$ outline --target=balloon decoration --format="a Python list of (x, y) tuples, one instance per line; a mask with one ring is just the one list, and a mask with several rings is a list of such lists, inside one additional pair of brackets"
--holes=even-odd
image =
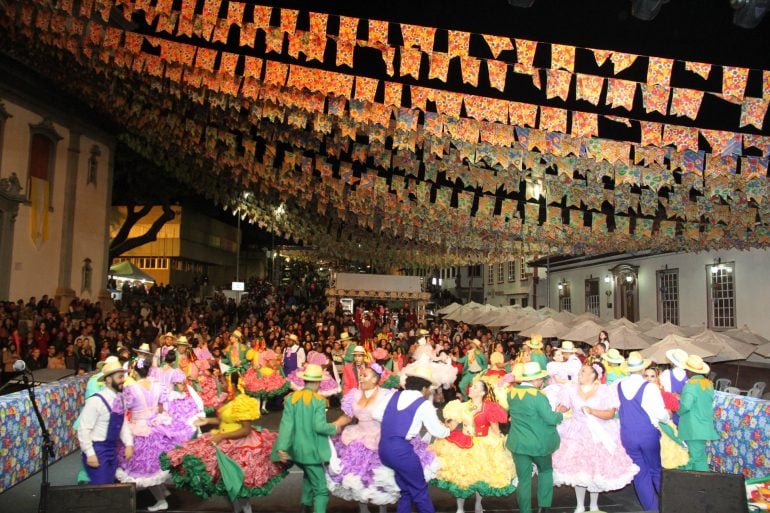
[[(627, 53), (222, 0), (59, 0), (9, 1), (0, 18), (0, 41), (6, 50), (124, 129), (119, 136), (126, 144), (217, 203), (282, 236), (315, 247), (322, 257), (370, 262), (383, 266), (442, 266), (509, 261), (516, 254), (597, 253), (646, 249), (678, 250), (765, 247), (770, 243), (770, 206), (766, 199), (770, 137), (763, 133), (770, 95), (770, 71), (722, 66)], [(727, 103), (735, 118), (718, 127), (699, 123), (705, 102)], [(540, 95), (538, 104), (511, 99), (511, 83)], [(437, 32), (446, 33), (446, 51), (434, 51)], [(708, 78), (715, 73), (723, 76), (718, 90)], [(550, 54), (550, 67), (540, 67), (542, 52)], [(458, 63), (462, 87), (450, 78)], [(593, 56), (589, 68), (578, 68), (585, 55)], [(703, 88), (681, 87), (683, 77)]]

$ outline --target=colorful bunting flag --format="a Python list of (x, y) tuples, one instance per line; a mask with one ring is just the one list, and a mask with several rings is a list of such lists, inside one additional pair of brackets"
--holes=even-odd
[(514, 48), (512, 43), (509, 37), (505, 37), (485, 34), (483, 36), (489, 47), (494, 59), (499, 59), (500, 55), (503, 51), (513, 50)]
[(478, 82), (480, 65), (480, 61), (473, 57), (461, 57), (461, 63), (463, 82), (474, 86), (474, 87), (478, 86)]
[(631, 111), (633, 107), (634, 97), (637, 84), (638, 83), (630, 81), (613, 78), (608, 78), (608, 87), (606, 103), (614, 108), (619, 107), (625, 108), (626, 110)]
[(536, 41), (521, 39), (516, 38), (515, 41), (516, 45), (517, 61), (514, 67), (514, 71), (527, 74), (531, 73), (532, 71), (534, 56), (537, 45)]
[(667, 87), (660, 85), (652, 84), (641, 84), (644, 106), (647, 113), (657, 111), (664, 115), (667, 114), (670, 89)]
[(613, 52), (610, 58), (614, 66), (614, 74), (618, 74), (622, 71), (633, 65), (636, 60), (638, 56), (637, 55), (620, 52)]
[(739, 154), (741, 153), (742, 135), (738, 133), (716, 130), (699, 129), (700, 131), (711, 147), (711, 152), (720, 155)]
[(390, 106), (400, 107), (402, 104), (402, 84), (394, 82), (384, 82), (384, 104)]
[(722, 95), (732, 100), (730, 101), (739, 102), (744, 98), (745, 89), (749, 71), (747, 68), (723, 66)]
[(655, 57), (649, 57), (647, 77), (646, 81), (648, 85), (654, 85), (669, 86), (670, 82), (672, 68), (674, 60), (665, 58)]
[(437, 79), (443, 82), (447, 82), (447, 77), (450, 58), (449, 54), (441, 52), (434, 52), (429, 55), (429, 79)]
[(487, 60), (486, 63), (488, 71), (490, 86), (502, 92), (504, 91), (507, 76), (508, 64), (502, 61), (492, 60)]
[(551, 69), (562, 69), (571, 73), (574, 71), (575, 51), (575, 47), (553, 43), (552, 48)]
[(299, 11), (295, 9), (281, 8), (280, 17), (281, 30), (286, 33), (293, 34), (296, 29), (297, 20)]
[(762, 151), (763, 156), (767, 157), (770, 153), (770, 136), (766, 136), (751, 134), (744, 134), (744, 147), (753, 147), (758, 149)]
[(685, 69), (694, 73), (698, 75), (705, 80), (707, 80), (711, 71), (712, 65), (707, 63), (701, 63), (695, 62), (685, 61)]
[(563, 70), (551, 69), (547, 71), (547, 82), (546, 95), (548, 99), (551, 99), (557, 97), (567, 101), (572, 73)]
[(610, 57), (613, 53), (611, 50), (590, 49), (598, 66), (600, 67), (604, 65), (604, 64)]
[(328, 14), (323, 13), (309, 12), (309, 29), (310, 33), (320, 38), (326, 39), (327, 34)]
[(433, 50), (434, 40), (436, 28), (432, 27), (418, 26), (415, 25), (401, 24), (401, 28), (404, 46), (409, 47), (415, 47), (427, 52), (432, 52)]
[(511, 125), (532, 127), (536, 126), (537, 110), (537, 105), (515, 102), (508, 102), (508, 111)]
[[(355, 41), (340, 39), (337, 40), (336, 57), (336, 66), (347, 66), (353, 69), (354, 63), (354, 57)], [(402, 66), (403, 64), (403, 58), (402, 60)]]
[(540, 107), (540, 129), (543, 130), (566, 133), (567, 129), (567, 110), (544, 106)]
[[(356, 76), (355, 83), (355, 94), (354, 98), (364, 100), (370, 102), (374, 102), (375, 95), (377, 89), (378, 81), (379, 80), (361, 76)], [(423, 109), (424, 111), (424, 104)]]
[(592, 137), (598, 135), (598, 118), (596, 113), (591, 113), (579, 111), (573, 111), (572, 116), (572, 127), (570, 132), (573, 136), (586, 137)]
[(415, 79), (419, 79), (420, 68), (422, 53), (419, 49), (403, 47), (400, 50), (401, 57), (400, 66), (400, 76), (411, 76)]
[(665, 124), (663, 130), (662, 145), (675, 145), (679, 152), (688, 149), (697, 150), (698, 146), (698, 133), (697, 128)]
[(598, 76), (581, 74), (577, 74), (576, 99), (581, 100), (585, 100), (594, 105), (598, 105), (604, 82), (604, 78)]
[[(254, 23), (258, 28), (265, 30), (269, 27), (270, 19), (272, 15), (273, 6), (254, 5), (254, 11), (253, 15)], [(192, 4), (192, 9), (195, 9), (196, 0), (183, 0), (183, 6), (189, 2)]]
[(770, 102), (770, 98), (755, 98), (745, 97), (741, 105), (741, 113), (739, 126), (743, 127), (748, 125), (752, 125), (762, 131), (765, 116)]
[(688, 89), (674, 88), (672, 97), (671, 112), (672, 115), (684, 116), (694, 120), (697, 116), (700, 108), (704, 93), (703, 91)]
[(662, 125), (659, 123), (644, 121), (640, 121), (641, 131), (641, 140), (640, 142), (642, 146), (660, 146), (662, 139)]
[(469, 48), (470, 34), (471, 33), (453, 30), (448, 30), (448, 52), (451, 57), (467, 57)]
[(763, 73), (762, 96), (764, 98), (770, 98), (770, 70), (763, 70), (762, 75)]

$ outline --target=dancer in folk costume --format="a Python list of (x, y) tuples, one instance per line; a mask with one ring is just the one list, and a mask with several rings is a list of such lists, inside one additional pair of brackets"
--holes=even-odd
[(323, 378), (323, 369), (315, 364), (309, 364), (300, 375), (306, 385), (303, 389), (295, 392), (286, 397), (277, 440), (273, 447), (271, 460), (295, 464), (303, 470), (303, 486), (300, 500), (303, 512), (326, 513), (329, 495), (324, 468), (331, 458), (330, 436), (337, 434), (344, 422), (342, 418), (332, 423), (326, 421), (326, 400), (317, 393)]
[(250, 350), (248, 354), (251, 362), (251, 366), (246, 372), (243, 379), (245, 392), (253, 397), (261, 399), (262, 413), (267, 413), (267, 401), (271, 398), (284, 395), (290, 389), (290, 382), (283, 376), (279, 359), (277, 354), (271, 349), (263, 349), (259, 351)]
[[(383, 389), (379, 384), (384, 378), (385, 370), (376, 363), (362, 373), (359, 388), (351, 390), (342, 400), (342, 410), (349, 419), (355, 418), (358, 422), (346, 426), (339, 436), (333, 439), (335, 449), (339, 459), (339, 466), (330, 465), (327, 471), (327, 479), (331, 493), (344, 499), (358, 502), (361, 513), (368, 512), (368, 504), (378, 505), (381, 513), (387, 509), (385, 505), (396, 503), (400, 496), (400, 490), (396, 482), (393, 470), (383, 464), (380, 459), (378, 451), (380, 436), (380, 422), (371, 417), (377, 408), (383, 408), (393, 394), (392, 390)], [(419, 437), (414, 437), (412, 441), (415, 451), (423, 466), (425, 479), (429, 480), (435, 476), (437, 462), (433, 453), (428, 450), (428, 444)]]
[(556, 427), (563, 419), (563, 412), (554, 412), (545, 394), (540, 390), (547, 375), (546, 371), (541, 369), (538, 362), (532, 361), (525, 364), (521, 375), (517, 377), (517, 383), (508, 393), (508, 411), (511, 423), (506, 446), (512, 453), (518, 479), (517, 496), (519, 508), (522, 513), (532, 513), (531, 493), (533, 465), (537, 468), (538, 475), (537, 496), (539, 512), (551, 507), (553, 496), (553, 475), (552, 454), (559, 448), (560, 440)]
[(267, 495), (279, 481), (287, 475), (286, 465), (272, 463), (270, 459), (271, 450), (278, 434), (265, 429), (254, 429), (251, 424), (260, 418), (260, 408), (259, 401), (242, 392), (237, 371), (229, 375), (231, 386), (231, 399), (219, 408), (217, 417), (203, 419), (197, 422), (198, 426), (213, 425), (217, 427), (196, 439), (187, 442), (161, 456), (162, 466), (169, 471), (176, 486), (187, 490), (203, 498), (217, 495), (230, 497), (235, 513), (251, 513), (250, 497)]
[(374, 360), (383, 370), (380, 382), (380, 387), (389, 389), (398, 388), (400, 385), (400, 375), (394, 370), (394, 364), (393, 359), (386, 349), (379, 347), (372, 352), (372, 357)]
[(310, 351), (307, 356), (307, 359), (303, 367), (295, 371), (286, 377), (293, 391), (302, 390), (305, 386), (305, 381), (300, 377), (305, 373), (305, 368), (309, 365), (317, 365), (323, 369), (323, 378), (320, 383), (317, 393), (323, 397), (327, 398), (339, 394), (342, 389), (337, 379), (326, 368), (330, 360), (322, 353), (315, 351)]
[[(667, 369), (662, 372), (659, 377), (659, 383), (664, 391), (675, 395), (678, 403), (685, 385), (688, 380), (688, 375), (683, 366), (688, 356), (687, 352), (681, 349), (676, 348), (666, 352), (666, 356), (673, 366), (671, 369)], [(678, 406), (672, 413), (672, 420), (677, 426), (679, 423)]]
[(353, 346), (352, 355), (353, 361), (344, 365), (343, 367), (342, 384), (342, 390), (343, 398), (351, 390), (358, 388), (359, 382), (359, 377), (367, 367), (366, 358), (366, 351), (364, 347), (359, 345)]
[(483, 509), (481, 496), (505, 496), (514, 492), (515, 469), (511, 454), (505, 447), (505, 436), (500, 432), (499, 424), (508, 422), (508, 413), (495, 401), (488, 383), (480, 379), (473, 382), (469, 389), (469, 399), (466, 403), (455, 400), (446, 404), (443, 410), (443, 418), (450, 421), (450, 428), (460, 423), (463, 427), (462, 431), (453, 430), (448, 437), (436, 440), (431, 446), (441, 463), (438, 477), (431, 483), (447, 490), (457, 498), (457, 513), (463, 513), (465, 498), (476, 495), (475, 512), (481, 513)]
[(463, 364), (463, 370), (462, 377), (459, 384), (459, 390), (462, 395), (464, 400), (468, 400), (467, 390), (474, 378), (483, 374), (488, 369), (488, 360), (483, 350), (481, 341), (477, 339), (473, 339), (468, 345), (467, 353), (463, 356), (453, 360)]
[(621, 433), (621, 442), (634, 463), (640, 468), (634, 479), (635, 491), (644, 510), (658, 510), (658, 498), (660, 491), (662, 469), (659, 422), (669, 420), (662, 397), (656, 386), (645, 381), (641, 374), (652, 362), (643, 358), (639, 352), (634, 351), (630, 353), (626, 363), (629, 376), (618, 383), (619, 410)]
[(161, 511), (169, 508), (165, 499), (167, 492), (163, 484), (169, 477), (169, 473), (161, 469), (159, 455), (176, 445), (177, 440), (168, 438), (161, 426), (172, 424), (172, 417), (163, 411), (163, 405), (168, 402), (168, 389), (162, 384), (148, 377), (152, 360), (141, 358), (134, 362), (133, 375), (135, 383), (124, 388), (123, 395), (125, 408), (129, 419), (129, 424), (133, 437), (134, 455), (130, 458), (126, 458), (118, 451), (118, 466), (116, 474), (118, 481), (125, 483), (134, 483), (138, 489), (149, 489), (157, 502), (148, 508), (148, 511)]
[(412, 354), (414, 361), (404, 367), (400, 373), (401, 377), (401, 385), (404, 386), (407, 378), (416, 369), (424, 367), (430, 368), (432, 378), (436, 383), (435, 395), (434, 400), (440, 401), (443, 396), (443, 390), (448, 390), (454, 383), (457, 377), (457, 369), (452, 363), (452, 359), (443, 353), (437, 355), (435, 349), (428, 343), (423, 336), (418, 341), (418, 345)]
[(628, 376), (630, 372), (626, 364), (626, 361), (618, 349), (612, 348), (601, 356), (605, 368), (606, 384), (610, 385)]
[(381, 435), (378, 450), (381, 461), (395, 472), (395, 480), (401, 490), (401, 495), (398, 502), (397, 513), (410, 513), (414, 505), (419, 513), (435, 513), (435, 509), (429, 496), (423, 465), (412, 442), (424, 425), (429, 434), (437, 438), (443, 438), (449, 435), (450, 431), (437, 417), (435, 409), (429, 400), (433, 388), (437, 386), (437, 382), (433, 380), (430, 367), (413, 367), (406, 379), (405, 391), (395, 392), (384, 408), (378, 408), (372, 417), (381, 421)]
[(590, 492), (590, 511), (598, 511), (598, 497), (599, 493), (623, 488), (632, 481), (639, 469), (628, 456), (620, 440), (620, 425), (615, 416), (619, 403), (616, 391), (607, 385), (601, 383), (602, 366), (596, 363), (582, 367), (578, 372), (578, 384), (563, 384), (557, 401), (572, 412), (557, 428), (562, 442), (553, 455), (554, 484), (574, 486), (577, 502), (575, 513), (584, 513), (586, 491)]
[(714, 425), (714, 390), (713, 383), (706, 377), (711, 369), (698, 355), (688, 355), (682, 365), (689, 378), (682, 390), (679, 411), (679, 437), (686, 442), (689, 453), (689, 462), (686, 466), (686, 470), (705, 471), (709, 470), (706, 452), (706, 441), (720, 439)]

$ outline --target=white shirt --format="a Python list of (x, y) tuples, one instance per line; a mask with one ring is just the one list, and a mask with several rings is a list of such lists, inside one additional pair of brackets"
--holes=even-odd
[(686, 371), (677, 367), (664, 371), (660, 376), (660, 383), (664, 390), (668, 392), (672, 392), (672, 381), (671, 377), (672, 373), (676, 379), (681, 381), (686, 378)]
[[(93, 443), (106, 440), (111, 411), (105, 405), (98, 395), (103, 396), (107, 403), (111, 405), (117, 397), (116, 393), (108, 387), (104, 387), (103, 389), (87, 399), (84, 407), (80, 415), (78, 427), (78, 438), (82, 452), (88, 457), (94, 455)], [(125, 446), (133, 446), (133, 437), (130, 429), (129, 422), (124, 420), (119, 437)]]
[[(657, 428), (660, 421), (667, 422), (670, 418), (668, 413), (665, 408), (662, 396), (657, 386), (651, 383), (651, 386), (646, 387), (643, 394), (641, 402), (642, 409), (646, 412), (650, 420), (651, 424)], [(641, 386), (648, 382), (638, 373), (633, 373), (618, 382), (618, 395), (623, 394), (623, 397), (630, 400), (635, 396)]]
[[(410, 440), (418, 435), (423, 425), (430, 434), (436, 438), (446, 438), (450, 433), (449, 428), (442, 423), (438, 418), (435, 408), (430, 400), (425, 400), (416, 410), (412, 423), (406, 435), (406, 440)], [(397, 410), (404, 410), (417, 400), (423, 398), (422, 392), (415, 390), (404, 390), (400, 395), (398, 399), (397, 406)], [(386, 408), (390, 401), (382, 401), (373, 412), (373, 417), (375, 420), (382, 421)]]

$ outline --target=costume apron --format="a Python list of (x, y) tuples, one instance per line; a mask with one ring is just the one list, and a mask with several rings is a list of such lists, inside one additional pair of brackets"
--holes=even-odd
[[(676, 378), (672, 370), (670, 373), (671, 388), (671, 392), (677, 395), (677, 397), (681, 397), (684, 386), (688, 380), (686, 373), (682, 380)], [(679, 425), (679, 415), (675, 412), (672, 413), (672, 419), (677, 426)]]
[(283, 364), (285, 375), (287, 376), (297, 369), (297, 351), (291, 351), (291, 348), (287, 348), (284, 352)]
[(436, 513), (428, 493), (428, 487), (424, 477), (423, 469), (411, 443), (405, 438), (412, 423), (417, 410), (426, 399), (420, 397), (403, 410), (398, 411), (398, 402), (401, 392), (395, 392), (391, 398), (385, 410), (381, 426), (381, 436), (378, 449), (380, 458), (383, 464), (393, 469), (395, 473), (395, 480), (402, 492), (397, 507), (397, 513), (410, 513), (414, 503), (419, 513)]
[(658, 496), (660, 491), (662, 467), (660, 457), (660, 431), (652, 425), (648, 416), (641, 404), (644, 390), (650, 383), (644, 383), (632, 399), (627, 399), (621, 389), (618, 390), (620, 405), (619, 411), (621, 431), (621, 441), (631, 459), (640, 469), (634, 478), (634, 486), (640, 502), (644, 510), (658, 511)]
[(110, 412), (110, 417), (106, 439), (103, 441), (93, 441), (93, 448), (99, 461), (99, 467), (93, 468), (86, 463), (87, 458), (84, 452), (82, 455), (82, 461), (90, 482), (92, 485), (113, 484), (114, 482), (118, 463), (117, 450), (121, 430), (124, 420), (124, 412), (116, 413), (101, 394), (95, 394), (104, 404)]

